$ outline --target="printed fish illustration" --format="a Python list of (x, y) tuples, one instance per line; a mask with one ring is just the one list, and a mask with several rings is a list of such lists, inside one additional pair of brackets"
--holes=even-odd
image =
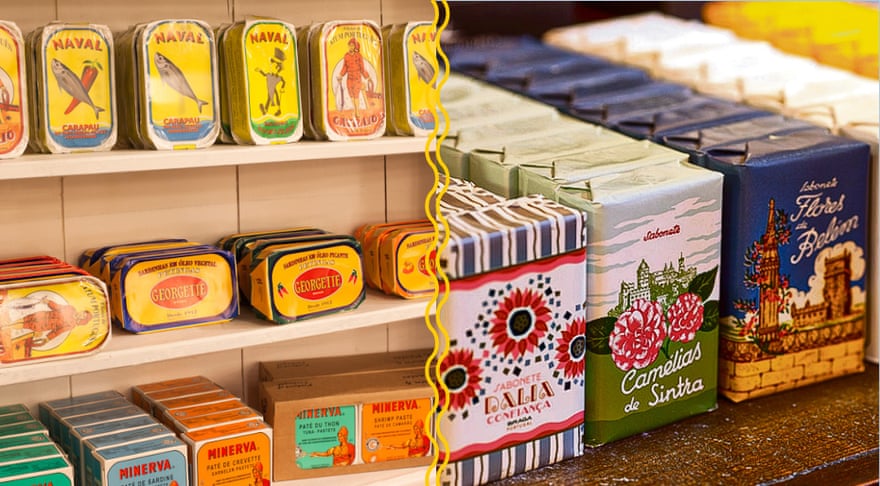
[(413, 63), (415, 66), (416, 72), (419, 78), (427, 84), (431, 84), (431, 81), (435, 73), (435, 69), (428, 60), (417, 52), (413, 52)]
[(183, 96), (191, 99), (197, 103), (199, 113), (201, 113), (202, 107), (209, 102), (198, 99), (185, 77), (182, 71), (172, 62), (160, 53), (156, 52), (154, 56), (154, 60), (161, 79), (173, 89)]
[(103, 108), (96, 106), (90, 97), (86, 89), (77, 75), (61, 62), (54, 58), (51, 63), (51, 68), (60, 89), (69, 94), (75, 99), (90, 106), (94, 111), (97, 120), (100, 112), (105, 111)]

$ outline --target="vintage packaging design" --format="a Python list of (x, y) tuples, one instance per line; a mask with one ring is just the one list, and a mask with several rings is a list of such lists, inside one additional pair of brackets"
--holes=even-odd
[(587, 369), (584, 440), (587, 446), (597, 446), (716, 408), (717, 398), (719, 266), (721, 250), (722, 177), (686, 162), (673, 162), (597, 177), (559, 189), (558, 196), (560, 203), (587, 211), (588, 237), (586, 332), (588, 339), (585, 365)]
[(718, 147), (709, 151), (708, 168), (724, 173), (725, 189), (722, 275), (721, 342), (720, 392), (735, 402), (863, 370), (867, 283), (866, 273), (867, 229), (870, 147), (862, 142), (809, 132), (799, 132)]
[(207, 428), (213, 428), (221, 425), (245, 422), (251, 422), (255, 420), (262, 420), (262, 415), (241, 403), (239, 408), (218, 411), (214, 413), (206, 413), (202, 415), (194, 415), (186, 417), (175, 418), (171, 423), (172, 428), (179, 433), (182, 434)]
[(609, 96), (626, 89), (636, 89), (651, 82), (646, 72), (640, 69), (618, 66), (593, 66), (563, 75), (549, 75), (542, 78), (533, 78), (520, 90), (526, 95), (549, 104), (563, 110), (573, 100), (589, 96), (594, 97), (605, 94)]
[(161, 250), (151, 252), (133, 253), (122, 258), (110, 267), (110, 281), (113, 316), (115, 322), (128, 331), (140, 333), (225, 322), (237, 317), (239, 310), (235, 263), (231, 253), (209, 245)]
[(18, 423), (28, 421), (34, 419), (27, 410), (21, 412), (0, 416), (0, 426)]
[(438, 309), (440, 320), (450, 336), (450, 347), (441, 357), (437, 379), (445, 389), (441, 395), (439, 429), (446, 442), (439, 452), (450, 463), (436, 474), (443, 479), (474, 468), (503, 450), (505, 465), (479, 477), (466, 480), (464, 484), (484, 484), (538, 466), (527, 457), (536, 458), (542, 443), (560, 434), (568, 439), (553, 457), (553, 462), (582, 455), (581, 433), (584, 419), (584, 311), (586, 259), (586, 237), (585, 214), (537, 196), (514, 199), (478, 210), (447, 216), (449, 244), (440, 256), (440, 264), (450, 278), (446, 303)]
[(368, 373), (396, 370), (419, 370), (424, 368), (431, 353), (431, 349), (400, 351), (349, 355), (342, 358), (337, 356), (275, 361), (260, 361), (259, 366), (259, 380), (271, 382), (313, 377)]
[(190, 485), (188, 468), (186, 445), (172, 435), (160, 438), (99, 449), (86, 457), (86, 484), (95, 484), (111, 486), (126, 486), (143, 481), (143, 484), (176, 484), (180, 486)]
[(116, 142), (117, 128), (114, 46), (112, 34), (107, 26), (95, 24), (70, 24), (57, 22), (40, 27), (28, 36), (30, 56), (34, 60), (31, 104), (31, 138), (35, 149), (51, 153), (110, 150)]
[(621, 118), (635, 115), (645, 112), (655, 112), (674, 108), (695, 96), (691, 89), (677, 84), (658, 82), (651, 82), (620, 92), (609, 94), (584, 95), (574, 99), (565, 110), (573, 116), (584, 121), (609, 126)]
[(449, 215), (486, 207), (501, 202), (507, 199), (498, 195), (472, 183), (472, 182), (450, 177), (438, 183), (434, 198), (440, 197), (438, 202), (432, 203), (432, 207), (437, 207), (442, 214)]
[(22, 404), (12, 404), (8, 405), (0, 406), (0, 417), (7, 415), (13, 414), (17, 414), (23, 412), (28, 412), (27, 407)]
[(156, 400), (153, 404), (153, 416), (165, 423), (166, 416), (173, 416), (177, 410), (183, 410), (204, 405), (215, 404), (229, 401), (236, 402), (240, 402), (239, 398), (234, 395), (229, 391), (221, 389), (216, 391), (181, 397), (175, 397), (162, 400)]
[(181, 439), (188, 445), (189, 455), (192, 465), (192, 484), (255, 484), (262, 486), (269, 484), (272, 477), (272, 429), (261, 420), (252, 420), (247, 422), (219, 425), (212, 428), (191, 431), (181, 435)]
[(365, 298), (365, 288), (360, 244), (353, 237), (342, 235), (324, 235), (311, 237), (302, 237), (299, 242), (272, 244), (254, 253), (250, 270), (251, 289), (251, 304), (258, 316), (277, 323), (285, 323), (338, 311), (356, 308)]
[(224, 30), (221, 50), (225, 68), (221, 75), (225, 82), (224, 101), (228, 106), (228, 114), (224, 122), (228, 123), (232, 137), (236, 143), (262, 145), (294, 142), (300, 139), (303, 133), (299, 80), (299, 66), (297, 58), (296, 32), (293, 25), (276, 19), (249, 18), (233, 24)]
[(25, 61), (25, 42), (20, 30), (14, 22), (0, 21), (0, 84), (0, 109), (4, 122), (3, 128), (0, 132), (0, 159), (11, 158), (21, 155), (27, 147), (29, 139), (29, 119), (27, 90), (29, 86)]
[(364, 374), (326, 376), (292, 379), (281, 382), (262, 382), (260, 388), (260, 402), (268, 422), (273, 426), (275, 446), (275, 480), (305, 479), (333, 475), (429, 465), (432, 459), (431, 449), (425, 450), (422, 438), (431, 432), (423, 427), (431, 407), (431, 390), (421, 370), (398, 370)]
[(52, 443), (52, 441), (47, 434), (33, 434), (35, 435), (10, 437), (0, 437), (0, 451), (4, 450), (20, 448), (24, 448)]
[(423, 226), (431, 224), (426, 220), (412, 220), (410, 221), (400, 221), (385, 223), (366, 224), (361, 226), (356, 229), (353, 236), (360, 243), (363, 254), (364, 278), (366, 284), (372, 288), (381, 290), (382, 286), (381, 269), (380, 265), (381, 257), (379, 243), (379, 237), (389, 231), (403, 227), (418, 226)]
[(38, 444), (31, 447), (6, 449), (0, 450), (0, 465), (27, 462), (37, 460), (48, 460), (58, 457), (64, 457), (63, 453), (56, 444), (49, 442), (50, 443)]
[(258, 253), (268, 246), (276, 244), (306, 241), (303, 237), (316, 237), (320, 241), (322, 235), (329, 234), (325, 231), (317, 228), (304, 227), (285, 230), (271, 231), (243, 235), (235, 238), (229, 244), (236, 259), (238, 282), (241, 298), (248, 302), (250, 301), (252, 289), (250, 276), (254, 254)]
[(429, 268), (435, 260), (437, 243), (433, 226), (424, 226), (395, 229), (384, 233), (377, 240), (380, 256), (379, 269), (383, 292), (390, 295), (396, 295), (406, 298), (413, 298), (426, 297), (432, 294), (434, 290), (434, 282), (432, 276), (435, 269)]
[(39, 420), (48, 425), (51, 423), (51, 418), (55, 411), (77, 406), (84, 404), (109, 400), (117, 400), (124, 397), (122, 394), (114, 390), (106, 390), (104, 391), (47, 401), (38, 403), (38, 412)]
[(310, 62), (309, 72), (311, 77), (311, 103), (313, 123), (318, 137), (333, 141), (376, 138), (385, 134), (386, 124), (384, 74), (381, 31), (373, 21), (349, 21), (327, 22), (314, 29), (309, 38)]
[(145, 410), (152, 414), (151, 408), (152, 404), (151, 396), (155, 393), (163, 393), (168, 390), (183, 388), (187, 388), (193, 385), (214, 383), (209, 378), (202, 376), (189, 376), (180, 378), (137, 385), (131, 388), (131, 392), (132, 402), (137, 406)]
[(0, 286), (0, 363), (4, 366), (38, 360), (59, 358), (65, 356), (88, 354), (99, 351), (110, 338), (109, 301), (105, 285), (93, 277), (81, 275), (77, 276), (58, 277), (43, 281), (6, 282)]
[(68, 456), (82, 482), (81, 484), (85, 484), (84, 469), (85, 471), (84, 446), (85, 441), (94, 438), (110, 436), (124, 431), (145, 429), (159, 425), (153, 418), (145, 414), (141, 414), (122, 419), (76, 427), (71, 430), (69, 447), (67, 451)]
[(39, 459), (11, 464), (0, 464), (0, 478), (4, 485), (17, 486), (44, 485), (61, 486), (74, 486), (73, 469), (70, 463), (62, 454), (56, 457)]
[[(574, 53), (569, 53), (558, 57), (549, 55), (545, 61), (538, 63), (531, 59), (506, 63), (496, 67), (483, 78), (486, 82), (514, 91), (521, 91), (527, 89), (533, 82), (553, 76), (561, 76), (566, 77), (572, 74), (586, 74), (602, 68), (613, 66), (608, 61), (592, 56)], [(553, 52), (558, 52), (555, 48)]]
[(193, 427), (187, 424), (200, 423), (209, 416), (235, 412), (237, 413), (248, 409), (247, 405), (237, 399), (233, 400), (227, 400), (189, 407), (170, 409), (164, 410), (158, 419), (164, 424), (180, 433)]
[(220, 131), (220, 117), (218, 88), (217, 57), (213, 31), (202, 21), (191, 19), (168, 19), (133, 26), (119, 37), (120, 92), (125, 92), (131, 100), (122, 111), (126, 138), (134, 147), (158, 149), (186, 149), (207, 147), (214, 143)]
[(78, 258), (77, 265), (92, 275), (100, 277), (101, 263), (105, 254), (114, 252), (118, 253), (124, 250), (138, 251), (153, 248), (161, 248), (161, 245), (175, 245), (187, 243), (187, 240), (182, 238), (169, 238), (138, 242), (133, 242), (90, 248), (83, 251)]
[(392, 134), (426, 136), (432, 132), (436, 125), (431, 108), (436, 102), (437, 71), (436, 32), (432, 22), (411, 22), (403, 24), (390, 24), (382, 28), (386, 89), (386, 98), (387, 130)]
[(37, 434), (49, 434), (48, 429), (43, 424), (43, 423), (35, 419), (33, 419), (28, 421), (15, 423), (3, 426), (0, 426), (0, 437), (7, 438), (12, 437), (25, 436)]

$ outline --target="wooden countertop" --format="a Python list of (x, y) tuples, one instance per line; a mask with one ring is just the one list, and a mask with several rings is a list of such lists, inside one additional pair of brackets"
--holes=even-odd
[(789, 484), (848, 485), (877, 484), (880, 467), (878, 450), (878, 366), (867, 363), (865, 372), (737, 404), (720, 397), (717, 410), (594, 449), (587, 449), (584, 456), (495, 483), (500, 486), (635, 484), (669, 485), (698, 484)]

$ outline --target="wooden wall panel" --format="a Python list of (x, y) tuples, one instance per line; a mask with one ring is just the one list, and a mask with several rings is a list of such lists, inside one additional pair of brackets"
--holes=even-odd
[(388, 221), (394, 221), (410, 219), (425, 219), (424, 199), (433, 186), (433, 175), (423, 154), (406, 154), (386, 156), (387, 212)]
[(51, 379), (17, 384), (7, 386), (0, 388), (0, 406), (20, 403), (29, 407), (32, 413), (36, 414), (36, 407), (39, 402), (72, 396), (68, 377), (59, 377)]
[(378, 23), (381, 21), (380, 0), (336, 0), (332, 2), (332, 7), (326, 2), (307, 0), (234, 0), (233, 8), (235, 19), (239, 20), (248, 15), (267, 16), (275, 17), (292, 23), (298, 27), (307, 25), (314, 22), (336, 20), (352, 20), (367, 19)]
[[(411, 319), (388, 324), (388, 351), (397, 351), (410, 349), (433, 348), (434, 342), (430, 332), (427, 327), (424, 319)], [(425, 300), (426, 306), (429, 301)]]
[(434, 10), (432, 6), (433, 1), (395, 0), (381, 0), (382, 8), (382, 24), (402, 23), (413, 21), (433, 21), (434, 15)]
[(110, 244), (170, 237), (182, 237), (211, 245), (222, 235), (238, 232), (235, 167), (220, 167), (206, 169), (195, 169), (69, 177), (64, 180), (65, 208), (65, 229), (67, 244), (67, 257), (75, 260), (84, 249)]
[(134, 24), (147, 21), (180, 18), (188, 18), (202, 20), (213, 26), (229, 22), (232, 17), (231, 10), (231, 1), (221, 0), (153, 0), (148, 2), (138, 1), (85, 2), (81, 0), (58, 0), (58, 20), (73, 22), (88, 22), (108, 25), (114, 32), (121, 31)]
[(57, 12), (55, 0), (34, 0), (25, 2), (9, 0), (0, 0), (0, 17), (4, 20), (15, 22), (24, 35), (38, 27), (56, 19)]
[(360, 158), (321, 160), (239, 167), (240, 216), (242, 231), (250, 231), (304, 225), (313, 225), (332, 232), (350, 233), (360, 224), (384, 220), (384, 196), (383, 157), (366, 157)]
[(61, 178), (41, 178), (26, 180), (0, 181), (0, 258), (46, 254), (64, 259), (64, 243), (62, 217), (62, 193)]

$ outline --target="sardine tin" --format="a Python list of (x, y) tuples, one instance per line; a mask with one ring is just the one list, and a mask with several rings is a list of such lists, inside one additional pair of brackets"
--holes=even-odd
[(60, 456), (52, 459), (40, 459), (8, 465), (0, 465), (0, 477), (11, 484), (16, 485), (49, 484), (56, 486), (73, 486), (73, 468), (66, 458)]
[[(186, 445), (173, 436), (168, 436), (146, 441), (101, 449), (87, 456), (86, 466), (87, 484), (99, 484), (109, 486), (124, 486), (130, 483), (133, 476), (147, 484), (151, 481), (160, 481), (164, 484), (176, 483), (180, 486), (189, 486)], [(143, 472), (141, 466), (146, 463), (154, 465)]]
[(435, 119), (430, 107), (435, 103), (437, 81), (441, 76), (437, 75), (436, 32), (432, 22), (410, 22), (403, 24), (392, 24), (384, 26), (382, 32), (385, 58), (386, 108), (388, 131), (400, 135), (413, 135), (424, 136), (430, 134), (436, 126)]
[(295, 142), (301, 138), (303, 131), (295, 27), (289, 23), (274, 19), (249, 18), (231, 25), (223, 34), (226, 89), (225, 97), (229, 106), (229, 119), (231, 134), (236, 143), (264, 145)]
[(385, 223), (369, 224), (361, 226), (355, 233), (355, 237), (361, 246), (363, 257), (364, 275), (365, 283), (372, 288), (382, 290), (382, 280), (380, 274), (380, 263), (381, 258), (380, 251), (378, 244), (378, 238), (383, 232), (403, 227), (429, 224), (427, 220), (413, 220)]
[(189, 386), (194, 384), (211, 382), (211, 380), (203, 376), (191, 376), (186, 377), (142, 384), (132, 387), (131, 392), (132, 402), (136, 405), (144, 409), (149, 411), (150, 403), (149, 397), (152, 393), (162, 391), (162, 390)]
[(262, 420), (262, 416), (254, 410), (247, 406), (243, 406), (238, 408), (201, 415), (175, 419), (172, 423), (174, 429), (181, 434), (207, 428), (211, 428), (220, 425), (252, 421), (257, 419)]
[(312, 78), (312, 111), (316, 130), (321, 138), (336, 141), (355, 139), (371, 139), (385, 135), (386, 125), (384, 76), (381, 31), (373, 21), (336, 21), (323, 23), (310, 42), (310, 71)]
[(88, 276), (72, 276), (52, 279), (46, 282), (11, 282), (0, 284), (0, 293), (5, 294), (0, 310), (0, 338), (4, 351), (0, 358), (0, 363), (7, 365), (42, 359), (53, 359), (71, 355), (92, 353), (103, 347), (110, 338), (108, 297), (105, 285), (95, 278)]
[(28, 87), (27, 69), (25, 65), (25, 42), (21, 32), (15, 23), (7, 21), (0, 21), (0, 108), (3, 114), (4, 122), (4, 129), (0, 134), (0, 159), (11, 158), (21, 155), (27, 147), (29, 139), (29, 115), (28, 98), (26, 94)]
[(400, 296), (406, 298), (414, 298), (427, 296), (434, 291), (434, 283), (430, 266), (436, 251), (437, 244), (433, 226), (417, 228), (401, 228), (387, 232), (378, 241), (380, 248), (380, 276), (382, 280), (382, 290), (387, 294)]
[[(181, 439), (187, 444), (192, 470), (192, 484), (230, 484), (234, 479), (246, 478), (249, 485), (256, 481), (263, 485), (262, 481), (271, 481), (273, 469), (273, 452), (272, 429), (261, 419), (244, 422), (219, 425), (215, 427), (189, 431), (181, 435)], [(223, 454), (217, 455), (217, 451), (235, 451), (247, 454), (248, 461), (234, 461), (230, 464), (229, 458)]]
[(333, 240), (295, 243), (267, 247), (255, 255), (250, 274), (252, 285), (251, 303), (259, 316), (277, 323), (288, 323), (293, 321), (357, 307), (365, 297), (360, 243), (350, 237)]

